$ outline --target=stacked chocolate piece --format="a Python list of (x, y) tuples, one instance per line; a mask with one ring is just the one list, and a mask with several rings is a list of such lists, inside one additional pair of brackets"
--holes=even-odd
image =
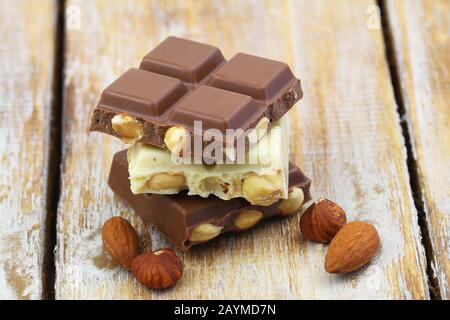
[(91, 129), (118, 137), (130, 147), (114, 156), (108, 183), (113, 191), (127, 202), (145, 221), (153, 224), (181, 250), (186, 250), (193, 245), (211, 240), (225, 232), (247, 230), (262, 220), (275, 215), (288, 215), (296, 213), (304, 203), (310, 200), (309, 187), (311, 182), (298, 168), (289, 163), (289, 119), (285, 114), (302, 96), (300, 82), (284, 63), (241, 53), (226, 61), (217, 47), (170, 36), (144, 57), (139, 68), (128, 70), (104, 90), (92, 118)]

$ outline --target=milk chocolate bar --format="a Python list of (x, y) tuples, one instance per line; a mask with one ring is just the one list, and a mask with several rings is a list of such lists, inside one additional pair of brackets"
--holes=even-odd
[(175, 194), (183, 190), (188, 190), (188, 195), (199, 195), (207, 198), (211, 193), (224, 200), (228, 200), (238, 197), (243, 197), (252, 204), (268, 206), (282, 199), (286, 199), (288, 194), (289, 140), (289, 117), (283, 117), (272, 128), (243, 158), (241, 163), (222, 164), (213, 166), (200, 163), (191, 163), (190, 159), (184, 163), (170, 153), (160, 148), (141, 143), (134, 144), (128, 151), (128, 167), (131, 190), (134, 194), (146, 193), (167, 194)]
[[(228, 129), (269, 129), (272, 123), (281, 118), (303, 95), (299, 79), (295, 78), (287, 64), (239, 52), (227, 62), (217, 47), (170, 36), (144, 57), (138, 69), (133, 68), (128, 70), (104, 90), (93, 114), (90, 129), (108, 134), (120, 138), (126, 143), (143, 142), (174, 152), (181, 153), (179, 144), (187, 139), (194, 141), (194, 121), (201, 121), (201, 140), (204, 146), (212, 142), (204, 138), (205, 130), (216, 129), (223, 133)], [(237, 140), (241, 134), (232, 138)]]
[(289, 197), (270, 206), (255, 206), (240, 197), (226, 201), (213, 196), (202, 198), (198, 196), (189, 196), (184, 193), (173, 195), (141, 194), (136, 195), (131, 192), (128, 177), (128, 167), (126, 150), (115, 154), (110, 172), (108, 183), (112, 190), (125, 201), (148, 223), (152, 224), (182, 251), (188, 250), (191, 246), (209, 241), (223, 233), (233, 231), (243, 231), (252, 227), (262, 220), (275, 215), (289, 215), (297, 213), (302, 205), (311, 199), (309, 190), (311, 182), (298, 168), (291, 164), (289, 172)]

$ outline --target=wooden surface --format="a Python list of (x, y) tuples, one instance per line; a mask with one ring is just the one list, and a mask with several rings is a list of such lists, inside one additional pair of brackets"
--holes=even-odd
[[(384, 53), (381, 30), (367, 30), (365, 10), (371, 2), (340, 2), (331, 7), (318, 2), (268, 2), (264, 7), (248, 2), (238, 9), (233, 2), (222, 2), (220, 12), (212, 2), (168, 2), (163, 5), (157, 2), (116, 2), (113, 7), (107, 2), (72, 2), (68, 5), (79, 5), (83, 19), (81, 30), (67, 31), (64, 141), (63, 156), (63, 183), (58, 216), (58, 233), (56, 298), (65, 298), (298, 298), (428, 298), (424, 262), (424, 257), (419, 238), (416, 214), (411, 197), (400, 130)], [(129, 274), (111, 265), (104, 255), (98, 231), (106, 217), (119, 214), (132, 218), (133, 213), (107, 188), (106, 181), (112, 154), (123, 146), (118, 141), (100, 134), (88, 134), (89, 112), (95, 104), (102, 89), (124, 70), (139, 63), (141, 57), (152, 47), (170, 34), (191, 38), (220, 46), (227, 57), (240, 50), (287, 61), (304, 81), (305, 98), (290, 115), (295, 120), (292, 158), (310, 175), (314, 182), (313, 194), (317, 197), (325, 195), (340, 202), (349, 213), (349, 218), (370, 221), (378, 228), (384, 245), (381, 254), (369, 268), (347, 277), (330, 276), (323, 271), (324, 246), (302, 243), (299, 239), (298, 217), (270, 222), (240, 236), (226, 236), (212, 243), (182, 255), (186, 267), (183, 279), (174, 289), (160, 292), (143, 289)], [(152, 229), (150, 233), (153, 250), (170, 244)], [(258, 32), (265, 33), (267, 37), (253, 37)], [(317, 25), (315, 21), (327, 21), (328, 25)], [(138, 7), (140, 15), (133, 15)]]
[(404, 1), (388, 1), (388, 7), (389, 17), (392, 25), (393, 35), (402, 91), (408, 124), (412, 133), (412, 141), (414, 153), (417, 163), (420, 187), (431, 241), (434, 276), (438, 279), (441, 297), (445, 299), (450, 299), (450, 112), (450, 1), (444, 0), (431, 2), (427, 1)]
[[(64, 92), (62, 127), (61, 184), (56, 221), (55, 282), (42, 277), (42, 258), (51, 256), (50, 248), (45, 248), (42, 221), (51, 214), (46, 206), (47, 146), (52, 72), (55, 5), (50, 2), (34, 2), (28, 10), (15, 3), (0, 2), (0, 24), (14, 29), (15, 33), (0, 28), (0, 71), (11, 66), (14, 58), (28, 63), (34, 68), (0, 73), (1, 130), (0, 153), (5, 174), (0, 176), (0, 203), (5, 223), (0, 226), (0, 298), (42, 298), (41, 287), (55, 286), (55, 299), (195, 299), (199, 298), (334, 299), (430, 299), (426, 258), (431, 256), (442, 298), (448, 298), (449, 257), (448, 232), (449, 220), (448, 184), (449, 144), (449, 82), (448, 3), (441, 2), (433, 8), (421, 1), (387, 3), (385, 7), (393, 36), (401, 83), (400, 92), (410, 130), (403, 134), (386, 55), (384, 39), (375, 2), (370, 0), (316, 1), (229, 1), (109, 1), (67, 0), (66, 5)], [(358, 272), (345, 276), (328, 275), (323, 268), (326, 246), (301, 241), (297, 217), (270, 220), (246, 233), (225, 236), (180, 255), (185, 263), (184, 277), (174, 289), (155, 291), (144, 289), (126, 272), (114, 265), (103, 251), (100, 236), (101, 225), (110, 216), (121, 215), (131, 220), (142, 236), (146, 248), (156, 249), (172, 245), (151, 226), (145, 226), (129, 207), (112, 194), (106, 182), (113, 153), (124, 148), (120, 141), (102, 134), (88, 132), (90, 114), (105, 86), (127, 69), (138, 65), (142, 56), (169, 34), (218, 45), (227, 58), (240, 51), (286, 61), (302, 80), (305, 96), (289, 114), (292, 120), (291, 157), (313, 180), (312, 194), (315, 198), (326, 197), (339, 202), (347, 212), (349, 220), (361, 220), (373, 223), (380, 233), (382, 248), (372, 263)], [(408, 166), (404, 134), (411, 140), (417, 160), (417, 167)], [(422, 195), (428, 223), (420, 225), (421, 208), (416, 209), (412, 196), (418, 192)], [(13, 108), (24, 110), (31, 120), (24, 122), (13, 118), (10, 113)], [(433, 248), (424, 248), (420, 238), (423, 230), (429, 230)], [(409, 173), (418, 170), (420, 186), (411, 185)], [(31, 102), (19, 100), (31, 95)], [(432, 107), (433, 114), (425, 113)]]
[(45, 253), (45, 237), (47, 160), (49, 137), (49, 130), (54, 53), (54, 8), (51, 1), (0, 1), (0, 172), (0, 210), (1, 214), (0, 233), (0, 299), (38, 299), (42, 297), (43, 279), (43, 260)]

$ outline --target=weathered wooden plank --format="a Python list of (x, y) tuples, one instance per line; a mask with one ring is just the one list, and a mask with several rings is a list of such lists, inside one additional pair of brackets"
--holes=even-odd
[[(207, 1), (132, 1), (99, 2), (72, 0), (67, 4), (80, 11), (80, 29), (67, 30), (63, 182), (58, 218), (58, 232), (56, 297), (61, 298), (146, 298), (154, 299), (187, 298), (319, 298), (345, 299), (368, 298), (428, 298), (424, 256), (420, 241), (416, 212), (412, 201), (405, 161), (405, 153), (384, 53), (381, 31), (367, 24), (367, 10), (373, 1), (341, 1), (330, 4), (325, 1), (240, 1), (238, 6), (234, 1), (213, 2)], [(103, 220), (112, 215), (123, 214), (144, 230), (129, 208), (113, 196), (106, 183), (112, 154), (123, 147), (120, 142), (100, 134), (88, 134), (89, 112), (95, 104), (102, 89), (119, 74), (131, 66), (136, 66), (146, 51), (170, 34), (191, 38), (220, 46), (227, 58), (239, 50), (287, 61), (303, 80), (306, 96), (290, 114), (295, 123), (292, 138), (292, 157), (313, 179), (315, 197), (326, 196), (339, 202), (348, 210), (349, 218), (373, 222), (379, 230), (383, 245), (381, 253), (369, 267), (349, 276), (333, 276), (325, 273), (323, 266), (325, 246), (300, 241), (297, 217), (270, 221), (244, 234), (226, 236), (182, 255), (186, 268), (182, 281), (174, 289), (158, 292), (144, 289), (127, 273), (113, 266), (103, 252), (99, 233)], [(170, 245), (158, 232), (150, 228), (150, 236), (153, 249)]]
[(44, 254), (46, 186), (51, 100), (54, 56), (55, 8), (53, 1), (24, 1), (0, 1), (0, 8), (0, 166), (0, 209), (1, 213), (0, 236), (0, 299), (38, 299), (42, 297), (43, 279), (42, 265)]
[(407, 122), (412, 136), (412, 145), (419, 175), (419, 183), (423, 197), (425, 213), (433, 251), (433, 265), (434, 275), (438, 281), (442, 298), (450, 299), (450, 111), (450, 2), (445, 0), (439, 1), (416, 1), (388, 1), (389, 19), (391, 26), (398, 69)]

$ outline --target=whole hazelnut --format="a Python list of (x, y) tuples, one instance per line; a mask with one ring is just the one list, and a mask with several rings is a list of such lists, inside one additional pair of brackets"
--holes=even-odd
[(300, 226), (302, 237), (312, 241), (323, 243), (329, 243), (340, 229), (347, 223), (345, 211), (337, 204), (327, 199), (322, 199), (312, 204), (302, 215), (300, 221)]
[(163, 289), (168, 288), (176, 284), (181, 277), (183, 272), (183, 265), (181, 261), (173, 250), (169, 248), (165, 248), (154, 252), (145, 253), (135, 258), (132, 263), (132, 272), (136, 279), (143, 285), (149, 288), (158, 289)]

